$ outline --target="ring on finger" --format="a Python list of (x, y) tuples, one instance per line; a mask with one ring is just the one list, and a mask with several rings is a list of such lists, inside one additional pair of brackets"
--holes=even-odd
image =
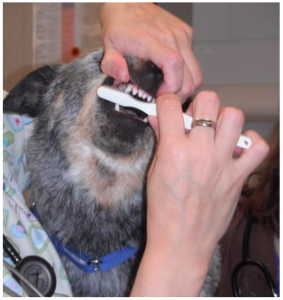
[(192, 122), (192, 126), (191, 127), (193, 128), (197, 126), (208, 127), (210, 127), (214, 129), (215, 131), (216, 127), (216, 122), (212, 121), (213, 120), (201, 119), (197, 119)]

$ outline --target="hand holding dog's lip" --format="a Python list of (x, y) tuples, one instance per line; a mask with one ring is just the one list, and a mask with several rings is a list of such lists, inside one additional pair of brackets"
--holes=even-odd
[(202, 74), (198, 63), (192, 50), (193, 31), (190, 26), (173, 15), (159, 7), (151, 3), (112, 3), (103, 5), (100, 15), (100, 19), (103, 31), (102, 41), (106, 51), (102, 63), (102, 69), (108, 75), (127, 82), (130, 75), (128, 71), (126, 62), (123, 56), (128, 53), (134, 56), (150, 60), (162, 70), (164, 74), (164, 82), (159, 89), (158, 94), (165, 93), (176, 93), (182, 101), (186, 99), (193, 93), (193, 91), (202, 84)]

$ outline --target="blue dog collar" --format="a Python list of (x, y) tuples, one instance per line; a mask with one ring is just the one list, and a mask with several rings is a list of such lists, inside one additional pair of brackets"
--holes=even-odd
[[(62, 254), (72, 261), (78, 268), (85, 272), (90, 273), (97, 271), (101, 271), (104, 272), (109, 270), (121, 264), (129, 259), (139, 251), (140, 247), (135, 247), (125, 246), (121, 249), (114, 251), (109, 254), (99, 258), (95, 258), (95, 259), (91, 257), (85, 253), (76, 251), (76, 250), (68, 246), (63, 247), (57, 239), (53, 237), (49, 237), (58, 253)], [(36, 218), (40, 221), (40, 217), (34, 205), (31, 210)]]

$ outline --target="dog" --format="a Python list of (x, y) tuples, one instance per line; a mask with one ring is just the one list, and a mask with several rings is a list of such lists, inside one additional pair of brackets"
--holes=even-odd
[[(31, 178), (29, 197), (34, 203), (43, 227), (50, 237), (55, 238), (62, 247), (69, 247), (79, 253), (84, 253), (93, 259), (88, 263), (96, 265), (94, 272), (85, 272), (64, 254), (60, 253), (74, 296), (126, 296), (130, 294), (143, 252), (146, 241), (146, 185), (147, 173), (154, 154), (156, 141), (153, 131), (144, 119), (146, 115), (134, 109), (125, 109), (102, 99), (97, 96), (97, 88), (101, 85), (115, 86), (120, 89), (135, 96), (139, 101), (154, 101), (158, 88), (163, 83), (163, 73), (153, 63), (129, 55), (125, 55), (131, 80), (125, 85), (103, 74), (100, 65), (104, 51), (99, 50), (83, 56), (68, 64), (55, 66), (45, 66), (31, 73), (15, 86), (4, 101), (4, 112), (28, 115), (36, 119), (33, 133), (28, 143), (27, 157)], [(220, 257), (218, 247), (213, 257), (207, 277), (200, 296), (212, 296), (217, 286), (220, 276)], [(99, 259), (126, 246), (138, 250), (126, 260), (106, 271), (98, 270)]]

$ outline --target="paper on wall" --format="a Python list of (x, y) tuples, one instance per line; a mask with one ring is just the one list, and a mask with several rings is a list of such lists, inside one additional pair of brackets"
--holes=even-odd
[(50, 64), (66, 63), (72, 60), (81, 54), (89, 52), (102, 46), (100, 38), (101, 33), (99, 21), (99, 13), (102, 3), (33, 3), (33, 67), (37, 68), (43, 65)]

